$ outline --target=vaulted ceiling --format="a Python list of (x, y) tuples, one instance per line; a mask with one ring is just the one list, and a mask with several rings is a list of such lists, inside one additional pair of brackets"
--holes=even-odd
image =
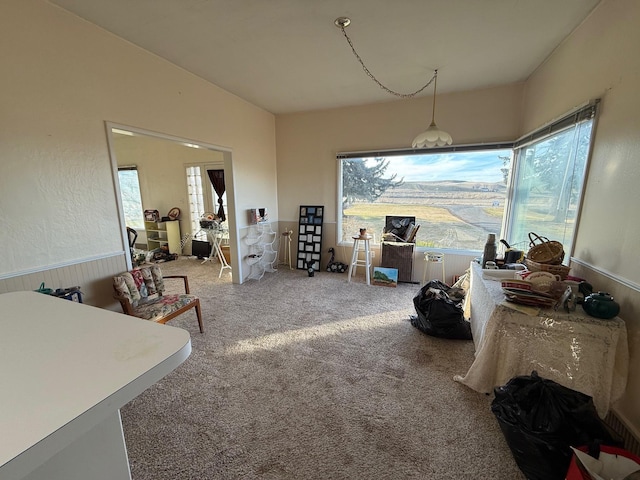
[[(256, 105), (276, 114), (388, 101), (396, 98), (376, 85), (363, 70), (334, 20), (342, 16), (350, 17), (352, 23), (346, 30), (356, 50), (372, 74), (390, 89), (404, 94), (417, 90), (431, 78), (434, 69), (438, 68), (438, 93), (484, 88), (525, 81), (590, 13), (601, 0), (197, 0), (48, 0), (55, 4), (160, 57)], [(433, 90), (429, 86), (421, 95), (430, 95)]]

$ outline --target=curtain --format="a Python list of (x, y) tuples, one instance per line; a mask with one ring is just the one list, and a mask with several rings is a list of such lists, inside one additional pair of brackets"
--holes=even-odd
[(209, 178), (218, 197), (217, 202), (219, 205), (218, 210), (216, 214), (222, 222), (226, 220), (226, 216), (224, 212), (223, 201), (222, 197), (225, 192), (224, 170), (207, 170)]

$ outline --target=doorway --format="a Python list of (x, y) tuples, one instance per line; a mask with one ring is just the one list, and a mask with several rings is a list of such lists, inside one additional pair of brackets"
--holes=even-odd
[[(140, 205), (132, 209), (157, 211), (158, 220), (168, 220), (179, 211), (178, 222), (165, 224), (172, 227), (172, 249), (179, 253), (190, 254), (191, 238), (196, 234), (193, 207), (190, 203), (187, 174), (189, 165), (201, 165), (208, 169), (221, 171), (225, 180), (224, 205), (225, 221), (228, 232), (228, 242), (231, 259), (236, 259), (238, 252), (231, 152), (225, 148), (132, 127), (107, 122), (107, 133), (123, 241), (128, 267), (131, 268), (133, 264), (128, 242), (127, 228), (131, 211), (130, 198), (136, 197), (121, 188), (119, 178), (121, 170), (135, 171), (138, 182)], [(157, 247), (155, 227), (143, 227), (138, 233), (136, 246), (142, 248)], [(234, 284), (239, 282), (238, 261), (232, 261), (231, 277)], [(208, 194), (208, 205), (218, 207), (218, 197)], [(212, 189), (205, 184), (204, 191)], [(161, 242), (168, 247), (169, 241)], [(176, 230), (179, 240), (175, 240)]]

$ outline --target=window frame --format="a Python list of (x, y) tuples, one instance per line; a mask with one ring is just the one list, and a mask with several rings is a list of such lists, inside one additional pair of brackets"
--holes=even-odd
[[(336, 155), (338, 178), (337, 176), (336, 219), (336, 244), (342, 247), (350, 246), (349, 241), (341, 241), (343, 215), (342, 208), (343, 184), (342, 180), (343, 172), (343, 159), (370, 157), (386, 157), (429, 154), (427, 155), (432, 155), (455, 152), (458, 152), (513, 149), (514, 142), (494, 142), (490, 143), (455, 145), (444, 147), (429, 148), (428, 150), (422, 149), (403, 149), (368, 151), (340, 152)], [(437, 247), (438, 251), (463, 255), (476, 255), (482, 250), (475, 250), (448, 248)], [(416, 246), (415, 250), (421, 252), (435, 249), (434, 247)], [(376, 237), (374, 245), (380, 245), (380, 239)], [(507, 187), (507, 194), (509, 183), (511, 180), (511, 173), (510, 171)]]
[[(210, 181), (208, 175), (208, 170), (224, 170), (224, 165), (220, 163), (204, 162), (206, 163), (186, 163), (183, 165), (185, 174), (185, 181), (186, 195), (188, 207), (189, 225), (192, 230), (191, 234), (192, 238), (202, 240), (206, 239), (206, 233), (203, 233), (199, 223), (201, 215), (208, 212), (215, 213), (218, 206), (216, 194)], [(188, 171), (189, 168), (200, 168), (199, 176), (201, 184), (203, 206), (204, 210), (195, 219), (190, 209)], [(225, 189), (223, 208), (228, 212), (227, 197), (227, 192)]]
[[(527, 146), (551, 137), (588, 120), (593, 120), (587, 154), (585, 161), (585, 169), (580, 188), (575, 221), (575, 227), (572, 234), (570, 251), (565, 251), (565, 264), (569, 261), (574, 249), (576, 236), (578, 231), (593, 148), (596, 133), (600, 99), (590, 100), (552, 121), (512, 142), (501, 142), (458, 145), (426, 149), (405, 149), (341, 152), (336, 153), (337, 169), (336, 225), (336, 244), (340, 246), (348, 246), (348, 241), (342, 241), (343, 215), (342, 208), (343, 186), (343, 159), (370, 157), (386, 157), (407, 155), (436, 154), (456, 152), (507, 149), (512, 149), (512, 162), (508, 178), (501, 232), (502, 238), (508, 239), (512, 232), (511, 223), (513, 216), (514, 186), (520, 166), (519, 153)], [(469, 250), (437, 248), (441, 251), (446, 251), (456, 254), (479, 254), (482, 250)], [(415, 247), (419, 251), (431, 250), (431, 247)]]
[[(140, 173), (137, 165), (124, 165), (120, 166), (117, 166), (118, 185), (120, 192), (120, 196), (122, 203), (122, 210), (126, 226), (139, 230), (144, 230), (144, 210), (142, 200), (142, 194), (140, 186)], [(135, 172), (136, 176), (137, 192), (140, 206), (139, 217), (140, 222), (135, 224), (127, 221), (127, 213), (125, 207), (125, 200), (122, 185), (122, 179), (119, 172), (129, 172), (131, 171)]]
[(518, 176), (522, 164), (520, 157), (525, 148), (536, 143), (541, 142), (590, 120), (592, 121), (590, 137), (586, 155), (584, 171), (577, 202), (577, 208), (574, 227), (571, 235), (570, 248), (565, 248), (565, 255), (563, 264), (567, 265), (572, 257), (575, 247), (575, 241), (579, 227), (582, 210), (595, 138), (597, 126), (600, 99), (596, 98), (588, 101), (554, 120), (523, 136), (514, 142), (513, 167), (510, 173), (507, 189), (507, 201), (503, 218), (503, 223), (501, 228), (504, 238), (510, 239), (513, 234), (513, 219), (514, 215), (513, 208), (513, 199), (515, 195), (513, 183)]

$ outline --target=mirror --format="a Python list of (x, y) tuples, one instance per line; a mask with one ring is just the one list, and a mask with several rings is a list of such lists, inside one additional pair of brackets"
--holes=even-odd
[[(192, 241), (210, 241), (218, 236), (217, 248), (212, 244), (212, 255), (202, 260), (214, 260), (217, 254), (224, 255), (223, 261), (228, 264), (235, 238), (231, 227), (236, 225), (232, 218), (233, 192), (231, 178), (231, 153), (223, 149), (182, 139), (157, 134), (134, 128), (108, 124), (108, 134), (112, 166), (117, 175), (116, 189), (125, 244), (130, 268), (138, 262), (161, 259), (170, 260), (181, 254), (191, 255)], [(202, 229), (202, 219), (213, 214), (217, 220), (217, 236), (211, 235), (211, 229)], [(137, 235), (134, 246), (129, 245), (132, 228)], [(234, 269), (229, 268), (232, 274), (226, 276), (233, 278)]]

